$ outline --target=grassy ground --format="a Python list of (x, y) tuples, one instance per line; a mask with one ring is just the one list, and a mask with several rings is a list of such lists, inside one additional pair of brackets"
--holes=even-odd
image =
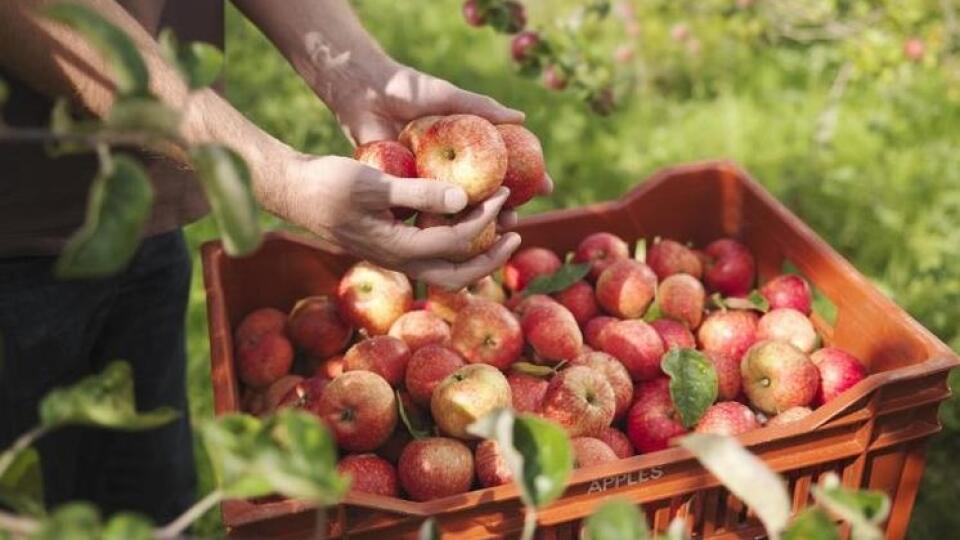
[[(703, 29), (704, 53), (690, 56), (670, 45), (642, 43), (641, 60), (654, 65), (667, 65), (637, 89), (632, 102), (609, 118), (596, 117), (571, 95), (546, 93), (534, 82), (512, 75), (502, 37), (468, 28), (459, 19), (457, 1), (432, 2), (429, 9), (403, 9), (386, 0), (363, 0), (355, 3), (365, 23), (395, 58), (526, 111), (529, 126), (540, 135), (557, 188), (555, 195), (530, 205), (529, 212), (574, 206), (616, 196), (659, 167), (706, 158), (729, 158), (738, 161), (895, 300), (957, 350), (960, 344), (960, 209), (960, 161), (960, 98), (940, 69), (926, 65), (904, 65), (878, 75), (855, 77), (834, 109), (838, 120), (830, 140), (817, 142), (836, 72), (809, 50), (788, 47), (748, 48), (727, 39), (721, 30)], [(349, 148), (326, 110), (257, 32), (231, 9), (228, 26), (228, 97), (237, 107), (264, 128), (306, 152), (347, 154)], [(960, 448), (960, 403), (951, 400), (941, 412), (947, 429), (930, 445), (929, 464), (911, 530), (911, 538), (944, 538), (944, 531), (957, 530), (960, 518), (952, 509), (960, 497), (954, 457)], [(188, 322), (189, 334), (191, 408), (195, 419), (211, 414), (207, 339), (200, 269), (195, 274)], [(203, 221), (187, 229), (193, 246), (216, 235), (210, 221)], [(215, 531), (215, 520), (211, 519), (200, 530)], [(656, 35), (659, 27), (651, 27), (646, 35)]]

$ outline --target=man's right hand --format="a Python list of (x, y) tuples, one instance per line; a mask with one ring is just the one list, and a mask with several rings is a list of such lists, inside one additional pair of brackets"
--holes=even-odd
[(398, 221), (391, 215), (390, 208), (399, 206), (432, 213), (452, 214), (464, 210), (467, 196), (462, 188), (450, 183), (429, 179), (397, 178), (350, 159), (337, 156), (316, 157), (300, 155), (282, 166), (289, 181), (279, 214), (348, 252), (377, 264), (449, 289), (460, 288), (491, 273), (504, 264), (521, 242), (517, 233), (505, 233), (487, 252), (461, 263), (448, 261), (468, 252), (470, 241), (498, 216), (509, 192), (505, 187), (476, 207), (466, 219), (454, 226), (442, 226), (423, 229)]

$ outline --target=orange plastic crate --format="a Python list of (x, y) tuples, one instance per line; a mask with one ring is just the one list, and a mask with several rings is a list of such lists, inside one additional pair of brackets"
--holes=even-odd
[[(730, 163), (718, 162), (676, 167), (658, 172), (618, 201), (545, 213), (524, 220), (516, 227), (526, 246), (543, 246), (562, 254), (572, 250), (589, 232), (610, 231), (627, 239), (667, 237), (703, 245), (723, 235), (744, 241), (756, 258), (761, 281), (780, 273), (787, 260), (838, 308), (834, 326), (814, 317), (825, 342), (847, 349), (865, 362), (871, 375), (841, 396), (795, 424), (760, 429), (740, 436), (742, 442), (788, 480), (795, 510), (810, 504), (809, 488), (823, 473), (836, 472), (845, 486), (883, 490), (891, 496), (892, 510), (886, 525), (887, 539), (904, 538), (923, 469), (926, 440), (941, 429), (937, 416), (938, 404), (950, 396), (946, 382), (949, 369), (960, 364), (960, 360), (949, 348), (876, 289), (847, 262), (748, 175)], [(609, 497), (625, 497), (643, 506), (652, 527), (662, 532), (675, 515), (685, 516), (689, 532), (699, 538), (719, 539), (763, 536), (759, 522), (682, 448), (669, 449), (575, 472), (564, 496), (539, 513), (539, 539), (579, 538), (582, 521)], [(233, 364), (232, 329), (250, 310), (270, 306), (287, 311), (302, 296), (333, 293), (339, 276), (356, 260), (327, 250), (317, 242), (280, 232), (269, 234), (260, 251), (241, 260), (227, 257), (218, 241), (203, 245), (203, 264), (207, 295), (215, 408), (217, 415), (240, 410), (239, 388)], [(436, 516), (445, 538), (488, 538), (518, 535), (524, 511), (515, 486), (506, 485), (428, 502), (417, 502), (351, 492), (340, 506), (328, 510), (329, 535), (356, 538), (413, 538), (426, 516)], [(301, 502), (280, 499), (261, 501), (232, 500), (222, 504), (223, 521), (236, 538), (310, 538), (317, 520), (315, 508)]]

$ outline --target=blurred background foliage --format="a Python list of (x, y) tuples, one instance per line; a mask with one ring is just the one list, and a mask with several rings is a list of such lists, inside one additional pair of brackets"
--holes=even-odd
[[(526, 2), (531, 28), (572, 50), (589, 66), (590, 84), (611, 87), (616, 107), (608, 116), (596, 115), (575, 93), (546, 91), (538, 79), (519, 75), (509, 56), (509, 37), (465, 25), (458, 0), (409, 1), (355, 0), (354, 5), (369, 30), (395, 59), (526, 112), (528, 126), (541, 137), (556, 193), (527, 205), (530, 213), (615, 198), (660, 167), (707, 158), (730, 158), (740, 163), (877, 285), (956, 350), (960, 348), (960, 44), (956, 0), (636, 0), (614, 3), (606, 19), (584, 23), (577, 18), (579, 1)], [(238, 109), (269, 132), (307, 153), (348, 155), (351, 149), (330, 113), (258, 31), (230, 7), (227, 24), (227, 97)], [(911, 539), (944, 538), (945, 531), (960, 531), (960, 515), (954, 509), (960, 497), (960, 402), (953, 400), (943, 407), (944, 432), (931, 443), (926, 474), (911, 528)], [(195, 419), (212, 413), (204, 296), (198, 264), (188, 321), (192, 410)], [(216, 235), (211, 222), (205, 220), (187, 229), (194, 247)], [(201, 530), (216, 531), (215, 516)], [(268, 226), (279, 226), (278, 220), (264, 215)]]

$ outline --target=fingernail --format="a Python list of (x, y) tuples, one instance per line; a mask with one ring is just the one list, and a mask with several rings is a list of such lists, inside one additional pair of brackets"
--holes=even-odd
[(466, 193), (461, 189), (449, 189), (445, 191), (444, 198), (444, 204), (448, 210), (457, 211), (465, 207), (467, 203)]

